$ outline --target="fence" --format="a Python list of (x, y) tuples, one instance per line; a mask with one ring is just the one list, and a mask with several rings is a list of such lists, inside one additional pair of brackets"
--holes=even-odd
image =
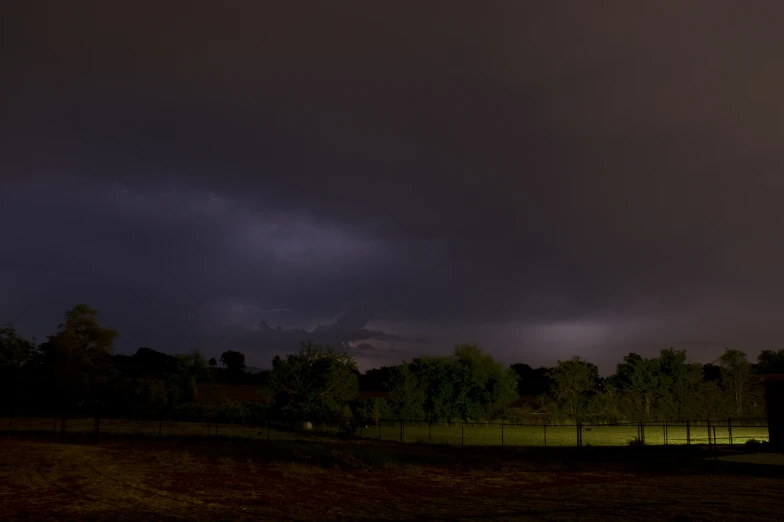
[(341, 437), (352, 439), (391, 441), (469, 446), (624, 446), (630, 443), (644, 445), (738, 445), (749, 441), (766, 442), (769, 436), (766, 419), (741, 419), (601, 424), (527, 424), (488, 422), (433, 422), (381, 419), (377, 421), (359, 422), (355, 419), (321, 419), (306, 423), (300, 420), (266, 419), (260, 422), (245, 422), (209, 418), (171, 419), (85, 418), (69, 418), (64, 428), (59, 418), (7, 418), (5, 422), (0, 422), (0, 432), (53, 432), (62, 434), (90, 433), (96, 438), (103, 434), (165, 436), (213, 436), (217, 435), (279, 440), (311, 439), (315, 437)]

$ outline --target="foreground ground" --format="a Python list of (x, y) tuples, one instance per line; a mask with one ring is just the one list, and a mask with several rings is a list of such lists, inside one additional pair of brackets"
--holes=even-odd
[(75, 438), (61, 445), (50, 436), (0, 438), (0, 520), (8, 520), (248, 520), (627, 520), (779, 520), (784, 508), (784, 477), (731, 472), (685, 448), (547, 449), (456, 448), (372, 442), (361, 443), (274, 441), (227, 438), (106, 438), (98, 445)]

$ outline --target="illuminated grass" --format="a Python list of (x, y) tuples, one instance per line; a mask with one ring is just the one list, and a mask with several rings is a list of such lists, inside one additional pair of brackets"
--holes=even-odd
[[(425, 424), (404, 423), (402, 441), (409, 442), (474, 446), (577, 446), (577, 428), (573, 426), (556, 426), (504, 425), (503, 430), (500, 424), (483, 424), (437, 423), (430, 427)], [(687, 431), (692, 444), (708, 444), (708, 426), (692, 426), (689, 430), (683, 425), (651, 425), (644, 428), (645, 443), (649, 445), (687, 445)], [(636, 425), (624, 426), (593, 425), (582, 429), (582, 445), (605, 446), (624, 446), (640, 435)], [(401, 437), (400, 424), (387, 423), (379, 428), (371, 426), (356, 433), (366, 438), (400, 441)], [(742, 444), (750, 439), (768, 441), (768, 431), (766, 426), (732, 427), (732, 444)], [(730, 444), (730, 432), (728, 426), (717, 426), (715, 433), (716, 444)], [(711, 441), (714, 435), (711, 427)]]
[[(577, 446), (577, 430), (575, 426), (548, 425), (550, 426), (514, 425), (487, 424), (435, 423), (431, 427), (426, 424), (405, 422), (403, 426), (402, 442), (477, 446)], [(278, 440), (309, 440), (323, 436), (337, 436), (339, 432), (336, 426), (317, 426), (314, 432), (300, 432), (234, 424), (212, 424), (196, 422), (140, 421), (105, 419), (100, 422), (100, 434), (135, 435), (161, 436), (214, 436), (217, 432), (218, 436)], [(692, 444), (708, 444), (708, 435), (719, 444), (742, 444), (751, 439), (762, 442), (768, 440), (768, 429), (764, 426), (734, 426), (730, 429), (726, 424), (709, 428), (705, 425), (692, 425), (688, 430), (685, 424), (661, 425), (644, 426), (644, 436), (646, 445), (687, 445), (687, 432)], [(638, 425), (592, 425), (583, 427), (582, 445), (603, 446), (624, 446), (639, 436)], [(401, 441), (400, 422), (382, 422), (379, 426), (373, 425), (356, 429), (355, 435), (364, 439), (388, 441)], [(53, 419), (14, 419), (11, 427), (6, 423), (0, 426), (0, 431), (22, 431), (53, 432), (60, 427)], [(93, 419), (68, 419), (67, 433), (92, 433), (94, 425)]]

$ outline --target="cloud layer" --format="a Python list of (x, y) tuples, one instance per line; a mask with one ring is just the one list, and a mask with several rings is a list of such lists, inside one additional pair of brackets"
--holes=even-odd
[[(648, 5), (620, 2), (546, 4), (449, 2), (421, 5), (345, 2), (298, 8), (264, 4), (218, 9), (211, 2), (72, 5), (56, 1), (36, 8), (19, 1), (8, 8), (0, 59), (6, 75), (0, 95), (11, 102), (0, 124), (0, 218), (7, 233), (0, 250), (0, 313), (39, 335), (76, 301), (92, 302), (122, 329), (128, 350), (137, 343), (176, 348), (213, 342), (214, 323), (267, 321), (273, 331), (301, 329), (342, 342), (363, 343), (337, 331), (361, 319), (340, 314), (348, 303), (363, 303), (367, 331), (429, 339), (429, 343), (402, 344), (402, 353), (441, 352), (456, 341), (478, 340), (504, 360), (547, 363), (573, 352), (604, 361), (604, 369), (632, 347), (649, 353), (672, 343), (707, 361), (726, 344), (751, 351), (776, 346), (783, 332), (776, 319), (784, 289), (781, 209), (784, 69), (780, 64), (782, 3), (761, 1), (750, 10), (732, 2), (671, 2)], [(250, 361), (260, 366), (281, 346), (242, 325)], [(371, 354), (395, 349), (391, 338), (357, 349), (372, 365)], [(290, 309), (262, 316), (234, 308), (238, 304), (263, 310)], [(219, 302), (232, 302), (205, 320), (203, 311)]]

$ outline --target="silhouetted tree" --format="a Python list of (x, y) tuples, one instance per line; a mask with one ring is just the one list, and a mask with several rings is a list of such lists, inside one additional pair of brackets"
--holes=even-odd
[(390, 367), (382, 367), (375, 369), (371, 369), (359, 376), (359, 389), (365, 391), (387, 391), (387, 384), (391, 376), (392, 368)]
[(549, 392), (553, 383), (549, 376), (550, 368), (541, 367), (535, 369), (527, 364), (518, 363), (511, 365), (511, 369), (518, 375), (518, 393), (521, 395), (534, 395), (538, 396), (543, 395)]
[(215, 357), (213, 357), (209, 359), (208, 363), (210, 367), (214, 367), (217, 365), (217, 361), (216, 361)]
[(162, 378), (176, 372), (178, 367), (178, 362), (176, 357), (147, 347), (140, 347), (133, 356), (136, 365), (140, 372), (140, 376)]
[(52, 399), (59, 407), (62, 416), (61, 429), (61, 436), (65, 434), (67, 417), (79, 409), (89, 405), (89, 401), (96, 401), (101, 399), (92, 395), (101, 377), (106, 377), (111, 368), (111, 352), (118, 333), (115, 329), (102, 327), (98, 321), (98, 312), (83, 303), (75, 306), (65, 314), (65, 322), (59, 325), (58, 331), (39, 347), (43, 356), (43, 364), (47, 371), (53, 394)]
[(245, 355), (239, 351), (229, 350), (222, 353), (220, 360), (225, 368), (225, 372), (224, 376), (230, 384), (239, 384), (243, 379), (245, 366)]
[(0, 325), (0, 393), (10, 418), (14, 415), (18, 403), (22, 401), (26, 395), (24, 388), (25, 379), (24, 368), (33, 358), (35, 350), (35, 343), (26, 339), (19, 334), (11, 324)]
[(756, 373), (763, 374), (775, 374), (784, 373), (784, 350), (772, 351), (774, 350), (763, 350), (758, 357), (758, 361), (754, 368)]
[(702, 366), (703, 372), (704, 381), (710, 383), (710, 382), (719, 383), (721, 379), (721, 367), (712, 363), (707, 363)]
[(245, 355), (239, 351), (229, 350), (222, 353), (220, 360), (223, 366), (229, 371), (238, 373), (242, 372), (246, 368), (245, 361)]

